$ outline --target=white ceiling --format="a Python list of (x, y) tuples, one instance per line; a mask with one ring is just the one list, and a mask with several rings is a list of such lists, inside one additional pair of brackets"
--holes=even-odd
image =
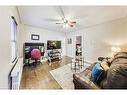
[(62, 25), (60, 25), (56, 24), (57, 20), (61, 20), (63, 16), (63, 15), (60, 10), (60, 7), (58, 6), (19, 6), (18, 9), (21, 21), (21, 23), (32, 26), (37, 27), (39, 27), (53, 31), (64, 31), (62, 32), (74, 31), (82, 29), (86, 27), (89, 27), (94, 25), (99, 24), (110, 21), (124, 17), (127, 15), (127, 7), (123, 6), (105, 6), (61, 6), (61, 7), (66, 18), (67, 19), (71, 20), (75, 20), (77, 22), (75, 26), (71, 28), (63, 28)]

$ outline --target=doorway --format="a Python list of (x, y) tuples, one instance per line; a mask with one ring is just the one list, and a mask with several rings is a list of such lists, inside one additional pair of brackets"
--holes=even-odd
[(76, 40), (75, 49), (76, 47), (75, 55), (78, 56), (82, 56), (82, 36), (76, 36)]

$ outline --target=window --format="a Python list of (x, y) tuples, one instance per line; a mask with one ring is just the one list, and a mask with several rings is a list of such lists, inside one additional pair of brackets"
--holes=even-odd
[(13, 64), (16, 59), (17, 57), (17, 24), (15, 19), (12, 15), (11, 20), (11, 60)]

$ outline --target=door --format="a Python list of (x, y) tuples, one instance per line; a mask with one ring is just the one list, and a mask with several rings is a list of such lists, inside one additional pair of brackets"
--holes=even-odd
[(73, 52), (73, 56), (83, 56), (83, 36), (82, 35), (78, 35), (73, 38), (74, 43), (73, 41), (74, 45), (72, 46), (74, 47)]

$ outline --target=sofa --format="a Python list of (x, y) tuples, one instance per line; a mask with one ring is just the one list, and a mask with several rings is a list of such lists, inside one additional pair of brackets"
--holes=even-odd
[(75, 89), (127, 89), (127, 52), (118, 52), (118, 53), (114, 55), (114, 58), (105, 60), (103, 61), (102, 59), (102, 62), (106, 62), (109, 67), (106, 72), (101, 79), (99, 83), (95, 83), (93, 80), (91, 75), (93, 67), (95, 66), (96, 62), (91, 65), (85, 69), (85, 70), (80, 73), (77, 73), (73, 74), (73, 81)]

